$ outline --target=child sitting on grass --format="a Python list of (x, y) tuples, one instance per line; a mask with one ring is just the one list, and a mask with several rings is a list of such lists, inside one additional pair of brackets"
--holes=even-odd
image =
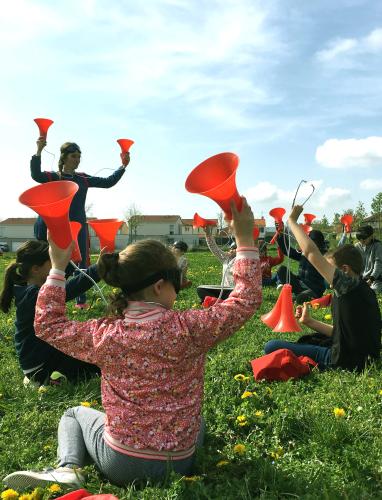
[(181, 289), (187, 288), (192, 285), (192, 281), (188, 280), (187, 277), (188, 265), (188, 261), (184, 254), (188, 251), (188, 246), (186, 242), (181, 241), (177, 241), (172, 245), (172, 250), (176, 258), (178, 267), (181, 273)]
[(241, 213), (232, 205), (233, 219), (231, 223), (237, 238), (238, 248), (234, 271), (236, 286), (228, 299), (207, 309), (179, 311), (172, 309), (180, 286), (180, 273), (174, 256), (168, 248), (154, 240), (143, 240), (129, 246), (120, 253), (106, 254), (100, 257), (99, 274), (109, 285), (121, 288), (112, 303), (114, 316), (80, 322), (66, 319), (64, 305), (64, 273), (72, 249), (61, 250), (51, 242), (52, 270), (38, 297), (35, 327), (38, 336), (55, 347), (86, 362), (93, 362), (101, 368), (102, 380), (102, 401), (105, 413), (81, 406), (67, 410), (60, 421), (58, 432), (59, 468), (46, 472), (21, 471), (10, 474), (3, 480), (9, 487), (17, 489), (41, 485), (52, 482), (78, 486), (84, 480), (81, 471), (88, 456), (110, 482), (120, 486), (142, 479), (164, 479), (171, 469), (183, 475), (190, 474), (195, 455), (195, 448), (202, 443), (204, 429), (201, 413), (206, 355), (209, 349), (233, 334), (250, 318), (261, 303), (261, 278), (258, 253), (253, 242), (253, 214), (244, 197)]
[(267, 254), (267, 243), (263, 240), (258, 240), (258, 245), (260, 256), (260, 263), (262, 275), (262, 286), (272, 286), (276, 285), (277, 281), (277, 276), (276, 272), (272, 277), (272, 267), (273, 267), (282, 263), (284, 259), (284, 255), (278, 245), (277, 249), (278, 257), (272, 257)]
[(236, 254), (237, 246), (236, 241), (233, 241), (230, 246), (229, 251), (227, 252), (222, 251), (217, 244), (215, 239), (212, 235), (212, 230), (211, 226), (207, 226), (203, 228), (205, 232), (206, 238), (206, 242), (209, 249), (221, 263), (223, 267), (222, 286), (227, 287), (233, 287), (234, 285), (233, 266), (231, 261), (235, 258)]
[(379, 359), (381, 344), (381, 315), (377, 300), (374, 292), (361, 277), (363, 265), (361, 253), (353, 245), (345, 245), (338, 247), (331, 253), (324, 257), (311, 238), (307, 236), (297, 220), (303, 209), (301, 206), (295, 206), (289, 216), (288, 223), (304, 255), (309, 261), (333, 288), (332, 301), (332, 308), (333, 326), (314, 319), (309, 315), (307, 302), (297, 310), (299, 321), (318, 333), (331, 337), (332, 342), (330, 347), (273, 340), (268, 342), (264, 349), (267, 354), (276, 350), (285, 348), (291, 350), (297, 355), (307, 355), (318, 363), (320, 368), (334, 367), (359, 371), (363, 369), (368, 359), (375, 360)]
[[(50, 381), (51, 372), (56, 371), (65, 376), (70, 380), (75, 381), (80, 375), (87, 376), (99, 371), (96, 366), (85, 363), (63, 353), (36, 337), (34, 328), (35, 308), (39, 289), (45, 282), (51, 268), (48, 243), (44, 241), (30, 240), (19, 247), (16, 253), (16, 260), (7, 267), (4, 278), (3, 288), (0, 295), (0, 308), (4, 313), (8, 313), (14, 299), (16, 308), (16, 313), (14, 343), (19, 363), (24, 374), (24, 386), (31, 382), (41, 386)], [(93, 284), (86, 276), (80, 274), (66, 282), (64, 297), (66, 301), (73, 299), (91, 288)], [(93, 265), (86, 271), (95, 281), (99, 280), (97, 266)]]

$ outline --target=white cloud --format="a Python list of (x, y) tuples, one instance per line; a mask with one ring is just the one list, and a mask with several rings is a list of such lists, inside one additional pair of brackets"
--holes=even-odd
[(351, 191), (347, 189), (340, 188), (334, 187), (326, 187), (321, 195), (318, 200), (318, 206), (325, 209), (332, 206), (334, 204), (338, 206), (343, 202), (351, 199)]
[(382, 189), (382, 179), (364, 179), (360, 184), (361, 189), (375, 191), (373, 190), (378, 190)]
[(316, 153), (316, 162), (325, 167), (339, 169), (345, 169), (351, 167), (365, 167), (382, 166), (382, 137), (374, 136), (363, 139), (329, 139), (317, 148)]
[[(260, 202), (280, 203), (286, 205), (291, 206), (293, 200), (297, 189), (297, 184), (295, 190), (289, 191), (278, 187), (274, 184), (267, 181), (263, 181), (248, 189), (245, 193), (245, 195), (249, 201)], [(315, 188), (314, 192), (317, 192), (320, 188), (323, 182), (322, 180), (310, 180), (305, 183), (301, 183), (296, 200), (296, 204), (301, 203), (312, 194), (313, 189), (312, 184)]]
[(338, 38), (327, 43), (327, 47), (317, 52), (315, 57), (322, 63), (330, 63), (345, 56), (357, 56), (369, 54), (379, 53), (382, 47), (382, 27), (374, 30), (364, 37), (354, 38)]

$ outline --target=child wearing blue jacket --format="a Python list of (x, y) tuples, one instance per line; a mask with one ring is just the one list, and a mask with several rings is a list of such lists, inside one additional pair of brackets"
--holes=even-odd
[[(61, 153), (58, 166), (59, 170), (58, 172), (41, 171), (41, 153), (46, 144), (46, 138), (41, 136), (37, 141), (37, 152), (32, 158), (30, 163), (31, 175), (36, 182), (43, 183), (60, 180), (66, 180), (74, 182), (79, 186), (70, 206), (69, 217), (70, 221), (78, 221), (81, 225), (81, 229), (78, 236), (78, 243), (82, 259), (80, 265), (81, 268), (87, 268), (89, 259), (88, 250), (88, 231), (86, 221), (85, 205), (88, 188), (109, 188), (113, 186), (121, 179), (130, 160), (129, 152), (126, 153), (122, 166), (117, 169), (113, 174), (106, 178), (91, 176), (85, 173), (76, 172), (81, 160), (81, 151), (78, 145), (72, 142), (67, 142), (62, 145), (60, 149)], [(36, 239), (47, 241), (46, 226), (42, 218), (39, 216), (35, 224), (34, 231)], [(85, 307), (86, 295), (80, 295), (77, 299), (77, 305), (80, 307)]]

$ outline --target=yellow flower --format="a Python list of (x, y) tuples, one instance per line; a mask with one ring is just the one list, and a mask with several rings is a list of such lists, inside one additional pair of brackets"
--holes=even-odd
[(40, 487), (38, 487), (33, 490), (33, 492), (29, 495), (30, 499), (31, 500), (41, 500), (44, 494), (44, 490)]
[(216, 465), (216, 467), (221, 467), (225, 466), (229, 464), (229, 461), (225, 460), (223, 460), (219, 461)]
[(13, 319), (11, 318), (10, 317), (7, 321), (7, 325), (8, 323), (9, 325), (13, 323)]
[(266, 387), (266, 389), (265, 389), (267, 394), (270, 395), (272, 395), (272, 389), (268, 387)]
[(38, 389), (38, 391), (40, 394), (45, 392), (47, 391), (47, 387), (42, 385), (42, 387), (41, 385)]
[(48, 491), (52, 493), (57, 493), (61, 491), (61, 487), (56, 483), (52, 484), (52, 485), (48, 487)]
[(44, 444), (43, 449), (44, 451), (48, 451), (53, 447), (49, 444), (45, 445)]
[(283, 448), (280, 446), (270, 453), (270, 455), (271, 457), (276, 460), (282, 457), (284, 453)]
[(12, 500), (17, 499), (19, 495), (18, 492), (12, 489), (7, 489), (1, 493), (1, 499), (4, 500)]
[(31, 495), (29, 494), (24, 494), (19, 496), (19, 500), (31, 500)]
[(263, 411), (259, 410), (258, 409), (255, 413), (255, 416), (259, 418), (263, 417), (264, 415)]
[(240, 422), (237, 424), (241, 427), (250, 425), (249, 424), (248, 421), (242, 421), (244, 422)]
[(247, 420), (247, 417), (244, 415), (240, 415), (236, 418), (237, 422), (243, 422)]
[(382, 397), (382, 389), (380, 390), (379, 391), (379, 395), (381, 395)]
[(241, 455), (245, 454), (246, 450), (246, 449), (245, 445), (241, 444), (236, 444), (233, 449), (234, 453)]
[(86, 407), (91, 407), (91, 403), (86, 401), (82, 402), (81, 401), (80, 405)]
[(249, 397), (251, 397), (255, 394), (253, 392), (249, 391), (243, 391), (245, 392), (241, 395), (241, 399), (245, 399)]
[(119, 292), (119, 288), (114, 288), (113, 287), (112, 292), (116, 294), (117, 293)]
[(249, 381), (250, 379), (251, 378), (242, 374), (238, 374), (234, 376), (234, 379), (237, 381)]
[(195, 475), (193, 476), (185, 476), (184, 475), (183, 480), (191, 482), (193, 482), (201, 480), (201, 476)]
[(336, 408), (333, 409), (333, 412), (336, 418), (340, 418), (344, 417), (346, 413), (344, 409), (336, 407)]
[(332, 320), (332, 315), (329, 313), (330, 314), (326, 314), (324, 317), (325, 320)]

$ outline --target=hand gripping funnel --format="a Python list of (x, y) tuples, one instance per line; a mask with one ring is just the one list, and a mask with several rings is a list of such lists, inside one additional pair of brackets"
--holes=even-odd
[(45, 118), (35, 118), (34, 120), (37, 125), (39, 129), (40, 136), (42, 136), (46, 138), (49, 127), (54, 123), (52, 120)]
[(218, 154), (207, 159), (194, 168), (187, 178), (185, 185), (186, 190), (192, 193), (200, 194), (210, 198), (218, 204), (225, 213), (228, 219), (232, 219), (230, 204), (230, 200), (234, 201), (238, 210), (241, 210), (242, 202), (236, 187), (236, 172), (239, 162), (237, 154), (227, 152)]
[(302, 330), (295, 317), (294, 312), (292, 296), (292, 286), (289, 284), (284, 284), (280, 295), (283, 295), (281, 303), (281, 311), (278, 323), (274, 326), (273, 331), (276, 332), (301, 332)]
[(195, 213), (193, 219), (193, 228), (197, 228), (199, 227), (203, 228), (209, 226), (216, 226), (217, 224), (217, 222), (213, 220), (209, 219), (205, 219), (202, 217), (197, 214), (199, 213)]
[(306, 213), (304, 215), (303, 213), (304, 219), (304, 221), (306, 225), (311, 225), (313, 220), (317, 217), (316, 216), (312, 214)]
[(277, 208), (274, 208), (269, 211), (269, 215), (274, 218), (275, 222), (275, 223), (279, 225), (279, 227), (270, 242), (270, 244), (274, 244), (283, 226), (283, 223), (282, 218), (286, 212), (284, 208), (280, 207), (275, 207)]
[(74, 221), (70, 221), (69, 223), (70, 225), (72, 237), (73, 241), (75, 241), (75, 247), (72, 253), (71, 260), (75, 263), (80, 263), (82, 259), (81, 254), (78, 243), (78, 235), (80, 231), (82, 226), (80, 222)]
[(351, 225), (353, 221), (353, 216), (350, 214), (346, 214), (341, 217), (340, 221), (345, 227), (345, 231), (348, 233), (352, 232), (351, 231)]
[(33, 210), (41, 216), (46, 224), (52, 239), (56, 245), (63, 249), (68, 247), (72, 240), (72, 235), (69, 220), (69, 208), (72, 200), (78, 189), (78, 185), (70, 181), (53, 181), (30, 188), (19, 196), (19, 201)]
[(96, 220), (88, 221), (88, 223), (92, 228), (95, 232), (100, 242), (100, 250), (105, 249), (109, 253), (113, 253), (115, 248), (115, 238), (117, 233), (123, 222), (117, 219), (98, 219)]

